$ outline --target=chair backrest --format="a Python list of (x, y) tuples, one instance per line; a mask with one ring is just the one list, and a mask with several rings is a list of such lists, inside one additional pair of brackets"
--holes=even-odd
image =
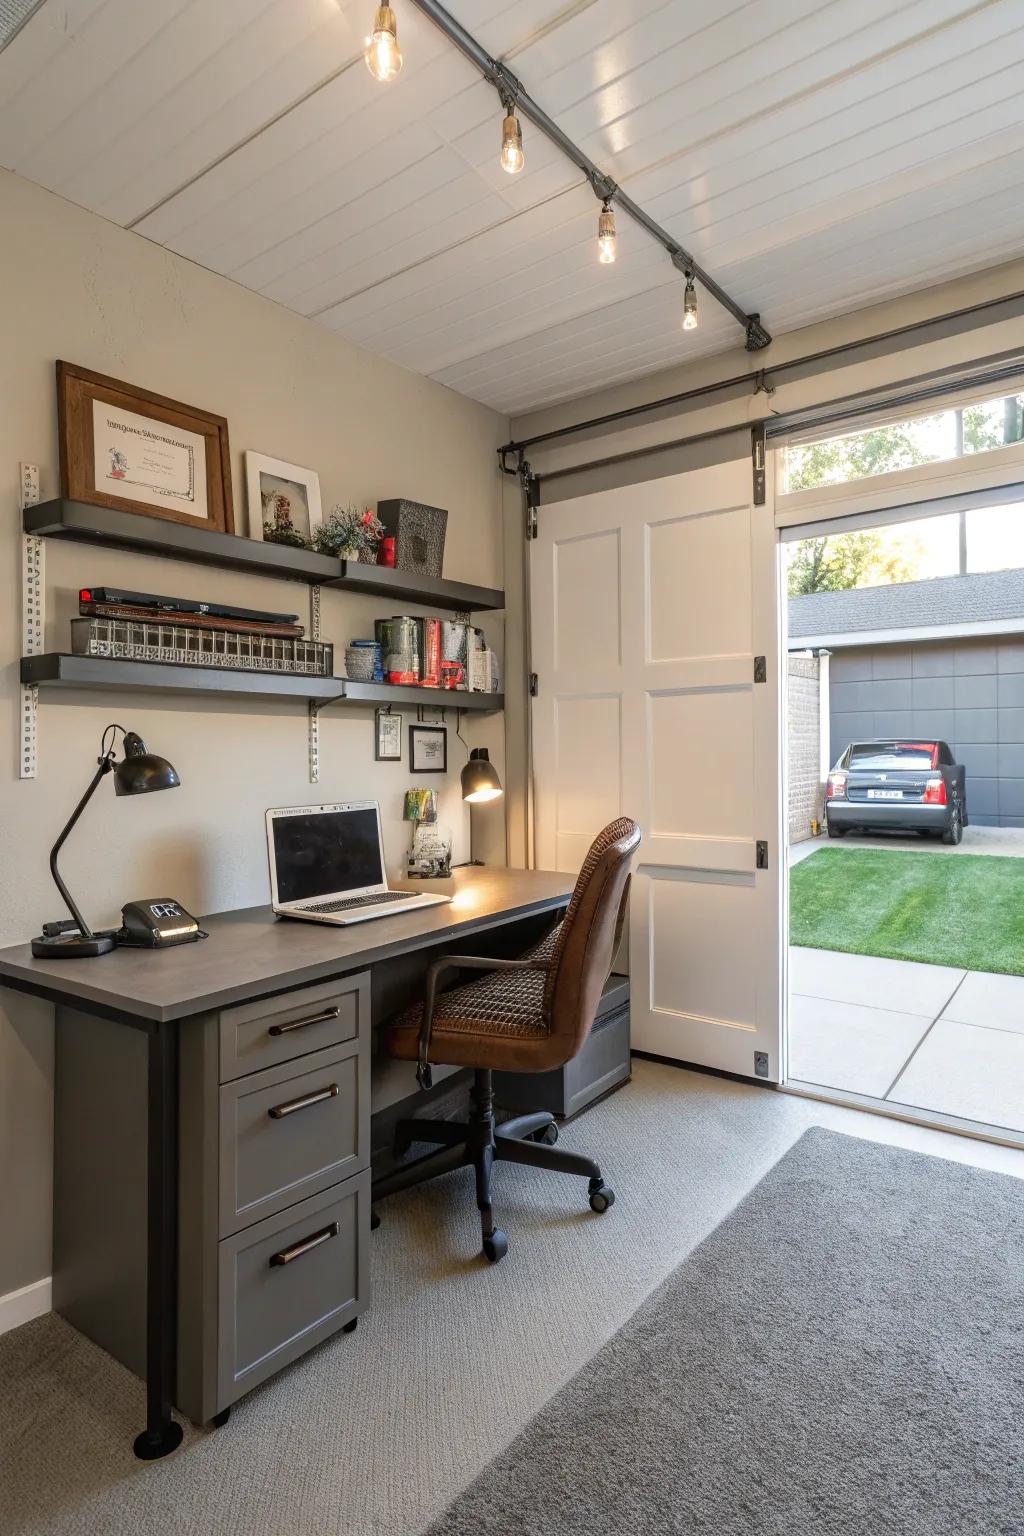
[(561, 1062), (567, 1061), (579, 1051), (590, 1032), (604, 985), (610, 972), (625, 915), (629, 887), (631, 859), (642, 838), (638, 825), (624, 816), (606, 826), (594, 840), (584, 860), (565, 917), (561, 924), (544, 993), (544, 1013), (549, 1025), (551, 1042), (559, 1041)]

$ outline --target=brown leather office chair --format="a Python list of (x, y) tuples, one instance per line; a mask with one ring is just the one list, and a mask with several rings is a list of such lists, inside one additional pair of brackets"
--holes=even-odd
[[(491, 1201), (491, 1173), (495, 1158), (587, 1177), (591, 1208), (604, 1212), (615, 1198), (595, 1161), (554, 1146), (558, 1134), (553, 1115), (535, 1112), (496, 1126), (493, 1105), (492, 1071), (543, 1072), (561, 1066), (580, 1050), (590, 1031), (621, 932), (629, 886), (631, 858), (640, 841), (640, 830), (630, 818), (619, 818), (598, 834), (585, 859), (564, 918), (552, 933), (517, 960), (448, 955), (428, 968), (424, 1002), (405, 1012), (390, 1024), (386, 1043), (392, 1057), (417, 1061), (417, 1075), (422, 1089), (431, 1086), (431, 1063), (475, 1068), (469, 1124), (406, 1118), (396, 1128), (396, 1153), (403, 1154), (414, 1141), (439, 1145), (441, 1150), (382, 1179), (374, 1188), (375, 1199), (465, 1165), (474, 1166), (485, 1256), (494, 1263), (507, 1252), (507, 1237), (494, 1223)], [(439, 974), (453, 967), (492, 973), (437, 994)]]

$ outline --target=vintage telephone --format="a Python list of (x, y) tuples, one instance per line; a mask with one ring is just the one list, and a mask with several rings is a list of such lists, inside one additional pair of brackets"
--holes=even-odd
[[(169, 897), (128, 903), (122, 910), (122, 925), (120, 929), (105, 930), (96, 937), (112, 939), (118, 947), (166, 948), (185, 943), (195, 942), (208, 936), (198, 925), (195, 919), (178, 903)], [(48, 939), (77, 935), (79, 931), (74, 921), (65, 920), (43, 925), (43, 936)]]
[(122, 910), (122, 927), (115, 935), (118, 946), (161, 948), (196, 941), (207, 936), (199, 927), (197, 921), (179, 904), (169, 897), (128, 903)]

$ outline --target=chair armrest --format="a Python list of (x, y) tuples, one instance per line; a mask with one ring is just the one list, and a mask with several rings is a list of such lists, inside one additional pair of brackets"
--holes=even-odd
[(428, 968), (426, 978), (423, 1015), (418, 1038), (416, 1075), (419, 1087), (425, 1091), (432, 1086), (432, 1074), (428, 1057), (433, 1023), (438, 979), (445, 970), (464, 968), (485, 971), (501, 970), (527, 972), (547, 972), (550, 968), (550, 960), (507, 959), (491, 957), (456, 955), (447, 955), (432, 963)]

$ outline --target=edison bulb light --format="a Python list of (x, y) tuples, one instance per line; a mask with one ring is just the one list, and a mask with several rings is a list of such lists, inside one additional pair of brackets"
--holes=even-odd
[(605, 203), (599, 216), (598, 241), (598, 251), (600, 264), (613, 264), (616, 259), (616, 232), (614, 214), (613, 210)]
[(684, 304), (682, 326), (683, 330), (692, 330), (698, 327), (698, 307), (696, 290), (692, 277), (688, 277), (684, 294)]
[(385, 4), (377, 9), (373, 30), (365, 45), (364, 58), (370, 72), (378, 81), (386, 82), (395, 78), (402, 69), (403, 59), (397, 37), (397, 24), (393, 8)]
[(524, 168), (525, 160), (521, 127), (516, 116), (510, 113), (503, 119), (502, 134), (502, 143), (500, 155), (500, 163), (503, 170), (510, 174), (516, 174)]

